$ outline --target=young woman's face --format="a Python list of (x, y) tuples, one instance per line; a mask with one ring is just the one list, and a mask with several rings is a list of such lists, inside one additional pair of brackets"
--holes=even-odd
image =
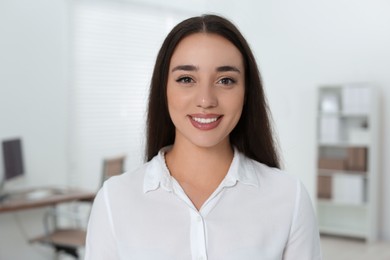
[(175, 143), (182, 142), (189, 142), (200, 147), (213, 147), (217, 145), (229, 143), (229, 135), (240, 119), (244, 102), (245, 86), (245, 74), (242, 55), (234, 45), (224, 38), (216, 34), (196, 33), (183, 39), (176, 48), (171, 59), (168, 75), (167, 92), (169, 114), (176, 128), (176, 136)]

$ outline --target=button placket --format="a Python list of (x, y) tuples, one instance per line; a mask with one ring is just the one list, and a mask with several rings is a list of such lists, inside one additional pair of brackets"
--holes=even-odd
[(207, 260), (206, 241), (206, 235), (204, 221), (203, 217), (201, 216), (199, 212), (191, 210), (191, 241), (192, 255), (194, 260)]

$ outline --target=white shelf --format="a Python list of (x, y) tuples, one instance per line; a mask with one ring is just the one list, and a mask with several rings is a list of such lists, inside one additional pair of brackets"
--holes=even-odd
[(331, 177), (335, 175), (347, 175), (360, 176), (366, 179), (369, 178), (369, 173), (365, 171), (358, 171), (346, 170), (328, 169), (317, 169), (318, 176), (327, 176)]
[(366, 142), (360, 142), (342, 141), (332, 141), (334, 142), (328, 141), (321, 141), (321, 139), (318, 143), (319, 146), (323, 146), (340, 147), (346, 147), (344, 148), (353, 147), (365, 147), (369, 148), (371, 144)]
[[(373, 241), (377, 239), (378, 228), (377, 221), (377, 200), (379, 144), (378, 140), (379, 132), (379, 109), (378, 105), (379, 101), (378, 94), (375, 88), (366, 84), (351, 84), (347, 85), (324, 86), (319, 88), (319, 94), (317, 116), (317, 143), (318, 159), (322, 168), (317, 168), (318, 191), (317, 212), (320, 232), (326, 234), (355, 237), (368, 241)], [(356, 171), (350, 169), (364, 169), (364, 171)]]
[(358, 118), (367, 119), (369, 116), (369, 114), (355, 113), (336, 112), (328, 112), (318, 111), (318, 117), (328, 116), (331, 117), (348, 118)]
[(324, 207), (332, 207), (336, 208), (345, 207), (353, 208), (363, 210), (367, 210), (368, 206), (368, 204), (366, 203), (354, 204), (350, 203), (346, 203), (336, 202), (331, 199), (318, 199), (318, 205)]
[(327, 200), (318, 200), (319, 228), (321, 233), (326, 234), (348, 236), (363, 238), (367, 238), (367, 232), (369, 228), (367, 224), (368, 222), (368, 213), (369, 205), (367, 204), (354, 205), (354, 204), (337, 203)]
[(367, 231), (363, 229), (355, 228), (346, 228), (342, 226), (341, 227), (329, 226), (319, 226), (320, 233), (325, 234), (343, 236), (358, 238), (361, 238), (366, 236)]

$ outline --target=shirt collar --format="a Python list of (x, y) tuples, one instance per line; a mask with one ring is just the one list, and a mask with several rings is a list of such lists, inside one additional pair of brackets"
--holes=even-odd
[(226, 187), (230, 187), (234, 186), (238, 182), (246, 185), (250, 185), (255, 187), (259, 187), (259, 182), (254, 169), (253, 165), (253, 161), (245, 156), (245, 155), (238, 151), (238, 149), (234, 147), (234, 156), (231, 165), (225, 178), (222, 184)]
[(167, 146), (162, 148), (159, 152), (147, 165), (144, 180), (143, 190), (145, 194), (150, 191), (156, 190), (161, 187), (168, 191), (172, 191), (172, 177), (169, 172), (168, 168), (165, 161), (165, 153), (170, 150), (172, 146)]
[[(170, 150), (172, 146), (168, 146), (161, 149), (157, 155), (147, 164), (146, 172), (145, 172), (143, 189), (144, 193), (162, 188), (167, 191), (171, 192), (173, 189), (173, 181), (172, 177), (169, 172), (168, 168), (165, 161), (165, 153)], [(256, 187), (259, 187), (259, 181), (255, 173), (255, 170), (253, 166), (253, 161), (248, 158), (234, 147), (234, 156), (231, 164), (227, 174), (222, 183), (221, 182), (222, 187), (231, 187), (235, 186), (237, 182)]]

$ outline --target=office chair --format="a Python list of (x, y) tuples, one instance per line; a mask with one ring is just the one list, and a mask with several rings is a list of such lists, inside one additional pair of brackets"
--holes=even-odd
[[(39, 243), (48, 245), (54, 248), (56, 255), (57, 255), (61, 252), (63, 252), (74, 257), (75, 259), (79, 259), (78, 248), (85, 246), (86, 232), (84, 226), (86, 226), (87, 218), (86, 216), (84, 220), (78, 211), (77, 206), (70, 210), (61, 210), (61, 211), (56, 208), (49, 208), (45, 214), (43, 220), (44, 230), (44, 234), (29, 240), (30, 243)], [(57, 222), (58, 218), (64, 218), (69, 219), (68, 221), (74, 223), (67, 223), (67, 227), (60, 227)], [(81, 225), (81, 222), (84, 222), (84, 225)]]
[[(31, 239), (29, 243), (36, 243), (36, 242), (49, 245), (53, 247), (57, 255), (62, 252), (72, 256), (76, 259), (79, 259), (78, 248), (85, 247), (86, 235), (86, 226), (88, 219), (89, 213), (84, 215), (80, 214), (78, 205), (79, 201), (78, 200), (71, 211), (60, 211), (55, 208), (50, 208), (44, 216), (44, 234), (38, 237)], [(101, 183), (101, 186), (105, 180), (113, 176), (121, 174), (124, 172), (125, 155), (113, 158), (107, 158), (103, 160)], [(72, 226), (60, 227), (57, 222), (58, 218), (65, 218), (69, 220), (68, 222), (73, 224)], [(93, 201), (89, 201), (90, 204)]]
[(126, 157), (124, 156), (120, 156), (116, 157), (103, 159), (103, 170), (102, 175), (101, 186), (103, 185), (104, 181), (113, 176), (121, 174), (124, 172), (124, 166)]

